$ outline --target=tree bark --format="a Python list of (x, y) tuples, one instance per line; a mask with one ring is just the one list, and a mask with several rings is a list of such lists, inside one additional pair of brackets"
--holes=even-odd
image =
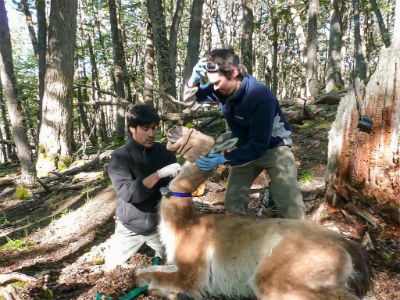
[(18, 99), (18, 94), (16, 84), (12, 54), (11, 40), (10, 35), (7, 15), (4, 0), (0, 0), (0, 78), (2, 83), (4, 94), (11, 123), (11, 127), (13, 138), (15, 142), (17, 150), (17, 154), (21, 165), (21, 183), (31, 185), (35, 182), (35, 170), (30, 149), (24, 121), (25, 117), (22, 112), (21, 102)]
[(177, 43), (179, 28), (183, 12), (184, 0), (177, 0), (175, 12), (173, 17), (169, 35), (169, 54), (171, 65), (171, 74), (173, 82), (177, 81), (176, 80), (176, 75), (175, 73), (177, 61)]
[[(4, 135), (1, 136), (3, 140), (4, 136), (5, 136), (6, 140), (11, 140), (11, 132), (9, 122), (7, 115), (5, 102), (4, 97), (3, 88), (1, 82), (1, 78), (0, 81), (0, 113), (3, 127)], [(7, 158), (11, 158), (13, 156), (14, 152), (14, 148), (12, 148), (9, 144), (5, 144), (8, 146), (6, 146)]]
[(381, 35), (383, 41), (385, 45), (385, 47), (389, 47), (390, 45), (390, 35), (385, 25), (381, 12), (378, 7), (376, 0), (370, 0), (371, 5), (377, 19)]
[(187, 47), (187, 53), (183, 75), (183, 84), (186, 84), (187, 80), (190, 78), (193, 68), (199, 59), (200, 47), (201, 34), (203, 9), (204, 0), (193, 0), (191, 11), (191, 16), (189, 25), (189, 29)]
[[(114, 67), (114, 71), (116, 94), (121, 98), (126, 98), (129, 102), (127, 91), (125, 89), (127, 78), (127, 73), (125, 57), (122, 41), (121, 33), (119, 29), (119, 25), (117, 15), (117, 11), (116, 4), (115, 0), (108, 0), (110, 19), (111, 28), (111, 32), (113, 47)], [(120, 138), (124, 138), (125, 134), (125, 112), (122, 106), (118, 106), (117, 113), (117, 119), (116, 136)]]
[[(147, 0), (148, 13), (151, 21), (153, 33), (155, 53), (156, 55), (159, 84), (160, 91), (167, 93), (175, 97), (176, 95), (176, 89), (171, 72), (171, 63), (169, 55), (169, 42), (167, 38), (166, 31), (166, 26), (163, 6), (161, 0)], [(167, 111), (176, 111), (176, 106), (169, 103), (163, 103), (162, 108)]]
[(45, 0), (36, 0), (37, 13), (38, 41), (38, 68), (39, 94), (38, 117), (38, 133), (40, 128), (42, 120), (42, 110), (44, 91), (44, 82), (46, 63), (47, 34), (46, 8)]
[[(352, 90), (341, 101), (338, 110), (336, 119), (329, 134), (328, 162), (326, 175), (327, 185), (326, 201), (336, 204), (341, 200), (366, 202), (369, 206), (374, 206), (398, 223), (400, 219), (400, 161), (399, 157), (400, 147), (399, 139), (400, 135), (400, 46), (396, 47), (392, 46), (382, 50), (376, 70), (370, 79), (364, 93), (362, 88)], [(357, 128), (360, 112), (363, 112), (373, 120), (373, 126), (370, 134), (361, 131)], [(360, 111), (357, 107), (357, 98), (359, 101)]]
[(326, 79), (326, 84), (325, 88), (326, 92), (330, 92), (334, 89), (339, 89), (343, 87), (344, 83), (341, 77), (341, 59), (342, 61), (341, 52), (342, 47), (343, 25), (343, 17), (342, 17), (345, 5), (344, 0), (332, 0), (332, 6), (330, 28), (329, 40), (328, 59), (327, 74)]
[(144, 102), (152, 105), (158, 109), (157, 104), (158, 103), (154, 103), (154, 96), (153, 92), (154, 84), (154, 65), (155, 61), (154, 52), (153, 36), (151, 22), (152, 21), (148, 20), (147, 25), (147, 33), (145, 47), (145, 52), (144, 75), (144, 82), (145, 84), (143, 90), (144, 98)]
[(40, 130), (39, 139), (39, 146), (37, 166), (38, 177), (45, 176), (57, 167), (57, 163), (60, 158), (70, 156), (72, 141), (72, 99), (74, 67), (74, 58), (76, 42), (76, 24), (77, 0), (51, 0), (50, 20), (48, 30), (49, 34), (48, 39), (49, 43), (48, 46), (46, 71), (45, 76), (45, 89), (43, 101), (43, 118)]
[(242, 64), (245, 65), (249, 73), (252, 74), (253, 70), (253, 29), (254, 25), (253, 6), (252, 0), (242, 0), (243, 16), (243, 22), (241, 42), (241, 56)]
[(353, 0), (354, 26), (354, 40), (355, 52), (356, 66), (358, 73), (359, 78), (363, 81), (366, 81), (367, 76), (366, 75), (367, 70), (366, 69), (365, 57), (364, 56), (362, 44), (362, 39), (360, 31), (360, 4), (359, 0)]
[(24, 12), (28, 29), (33, 48), (36, 58), (38, 58), (38, 42), (33, 24), (31, 12), (30, 12), (28, 4), (26, 0), (21, 0), (19, 4), (20, 9)]
[(307, 47), (307, 52), (306, 75), (306, 80), (307, 96), (313, 96), (317, 95), (319, 91), (318, 76), (318, 32), (317, 21), (319, 14), (319, 0), (309, 0), (308, 19), (308, 24)]

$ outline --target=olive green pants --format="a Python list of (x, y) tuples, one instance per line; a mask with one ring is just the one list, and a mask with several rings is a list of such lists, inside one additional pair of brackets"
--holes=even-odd
[(266, 153), (258, 159), (240, 166), (233, 166), (230, 171), (225, 198), (225, 203), (226, 209), (230, 212), (241, 214), (246, 214), (246, 210), (249, 199), (250, 189), (253, 182), (265, 168), (271, 178), (270, 189), (274, 203), (277, 207), (278, 214), (283, 218), (303, 219), (305, 215), (305, 208), (301, 194), (297, 182), (297, 169), (291, 148), (287, 146), (281, 146), (266, 151)]

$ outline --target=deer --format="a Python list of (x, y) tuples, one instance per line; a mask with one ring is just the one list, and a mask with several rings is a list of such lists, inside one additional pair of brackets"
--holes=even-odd
[(171, 299), (179, 293), (183, 293), (195, 299), (205, 299), (218, 295), (230, 297), (250, 297), (265, 300), (361, 299), (371, 289), (373, 274), (366, 252), (355, 242), (312, 221), (280, 218), (260, 218), (227, 213), (223, 214), (204, 214), (197, 212), (191, 195), (213, 172), (200, 170), (194, 162), (198, 156), (230, 147), (237, 142), (224, 138), (215, 140), (211, 137), (183, 126), (174, 126), (167, 132), (168, 142), (167, 148), (183, 155), (187, 160), (180, 172), (169, 184), (169, 190), (163, 193), (159, 209), (160, 216), (159, 231), (161, 239), (166, 248), (167, 266), (152, 266), (136, 271), (138, 281), (149, 286), (149, 290), (157, 291), (158, 295)]

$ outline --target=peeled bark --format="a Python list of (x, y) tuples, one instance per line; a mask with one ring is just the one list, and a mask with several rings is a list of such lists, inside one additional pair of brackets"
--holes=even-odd
[[(328, 163), (326, 176), (327, 184), (326, 200), (335, 204), (342, 200), (367, 202), (370, 206), (374, 206), (393, 220), (399, 222), (400, 218), (400, 146), (399, 142), (400, 132), (400, 48), (392, 46), (382, 51), (375, 73), (371, 77), (365, 89), (365, 96), (362, 89), (356, 93), (355, 90), (349, 91), (348, 95), (343, 98), (339, 106), (336, 119), (331, 129), (329, 136)], [(356, 94), (360, 102), (360, 111), (374, 120), (371, 134), (360, 131), (357, 127), (360, 113), (356, 103)]]

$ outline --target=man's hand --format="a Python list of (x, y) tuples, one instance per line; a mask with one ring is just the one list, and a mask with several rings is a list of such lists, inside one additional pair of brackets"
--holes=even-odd
[(202, 79), (206, 77), (206, 67), (207, 59), (205, 58), (201, 58), (194, 67), (192, 73), (191, 77), (189, 78), (188, 85), (190, 86), (194, 86), (198, 84)]
[(221, 154), (215, 153), (211, 153), (206, 156), (201, 156), (196, 160), (196, 164), (201, 170), (206, 171), (212, 170), (214, 168), (219, 165), (223, 164), (225, 160), (224, 156)]
[(158, 170), (157, 171), (158, 176), (161, 178), (169, 177), (169, 176), (173, 177), (177, 175), (177, 173), (181, 170), (181, 166), (177, 163), (173, 163), (173, 164), (168, 165)]

